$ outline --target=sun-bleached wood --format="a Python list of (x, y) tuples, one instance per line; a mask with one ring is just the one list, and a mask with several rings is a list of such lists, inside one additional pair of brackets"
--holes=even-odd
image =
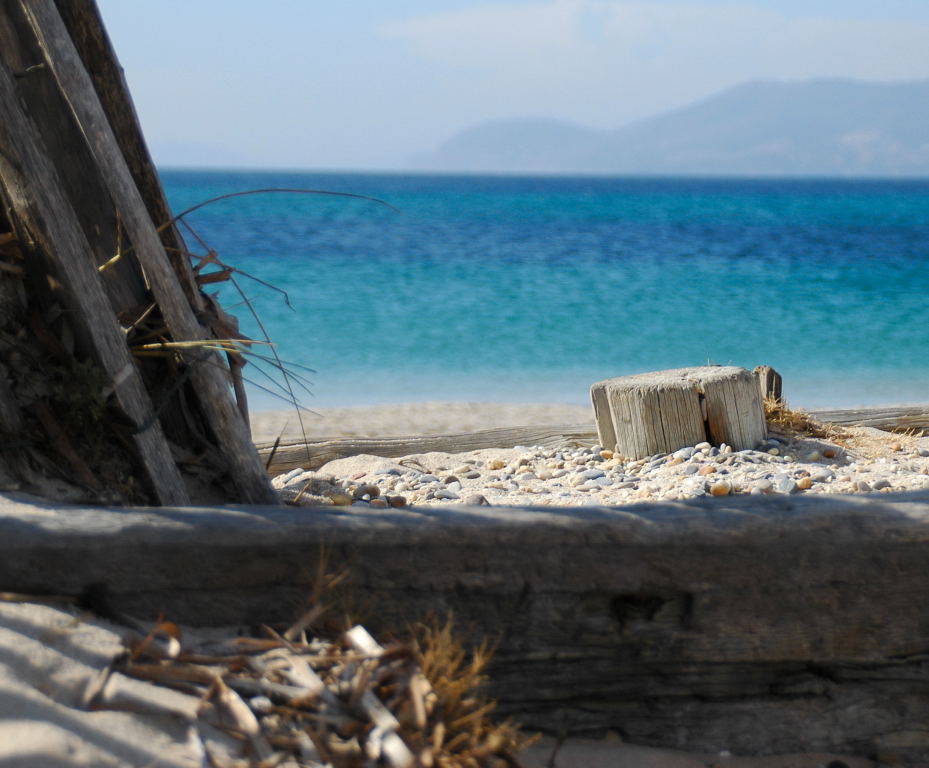
[(511, 448), (517, 445), (548, 446), (593, 445), (597, 439), (597, 434), (592, 425), (522, 426), (484, 430), (467, 433), (421, 436), (321, 438), (312, 441), (294, 440), (283, 441), (279, 444), (265, 442), (258, 445), (258, 451), (270, 475), (275, 476), (297, 468), (316, 469), (333, 460), (363, 454), (392, 458), (430, 452), (458, 453), (491, 448)]
[(770, 366), (764, 365), (754, 367), (753, 372), (759, 387), (760, 395), (763, 401), (767, 398), (778, 400), (782, 400), (782, 377), (775, 369)]
[(737, 450), (752, 448), (766, 437), (766, 424), (758, 386), (752, 374), (744, 369), (732, 366), (706, 366), (651, 372), (605, 380), (592, 385), (591, 394), (598, 434), (602, 445), (626, 457), (637, 458), (669, 452), (705, 441), (718, 445), (725, 443)]

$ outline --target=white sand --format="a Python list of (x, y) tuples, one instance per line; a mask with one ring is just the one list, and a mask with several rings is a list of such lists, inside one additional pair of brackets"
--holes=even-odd
[(586, 405), (443, 402), (414, 403), (323, 409), (316, 411), (264, 411), (251, 414), (253, 439), (258, 443), (272, 441), (280, 434), (288, 438), (300, 438), (302, 429), (308, 438), (331, 437), (373, 437), (386, 436), (452, 434), (504, 427), (535, 425), (594, 424), (592, 406)]

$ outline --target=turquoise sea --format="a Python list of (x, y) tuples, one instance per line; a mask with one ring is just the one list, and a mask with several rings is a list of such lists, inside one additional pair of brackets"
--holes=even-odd
[[(929, 401), (929, 181), (683, 179), (460, 176), (187, 171), (167, 170), (161, 175), (175, 213), (217, 195), (259, 188), (305, 188), (376, 196), (400, 210), (354, 198), (280, 193), (238, 197), (207, 206), (185, 217), (197, 235), (226, 263), (287, 292), (288, 297), (240, 274), (237, 279), (283, 360), (313, 369), (311, 394), (297, 393), (308, 407), (442, 400), (587, 403), (589, 384), (603, 378), (657, 369), (705, 364), (772, 365), (784, 375), (786, 397), (792, 405), (809, 407)], [(257, 339), (264, 335), (230, 282), (219, 286), (223, 303), (241, 318), (244, 332)], [(255, 364), (247, 367), (254, 410), (284, 406), (262, 388), (275, 388)], [(185, 230), (192, 251), (205, 249)]]

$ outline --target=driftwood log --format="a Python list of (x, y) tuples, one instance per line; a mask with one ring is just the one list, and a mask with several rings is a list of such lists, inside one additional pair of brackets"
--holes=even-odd
[[(746, 497), (580, 510), (469, 508), (382, 510), (279, 508), (107, 509), (24, 504), (0, 496), (0, 585), (12, 592), (72, 595), (97, 611), (204, 625), (291, 624), (304, 607), (321, 559), (335, 572), (346, 565), (362, 617), (371, 632), (395, 631), (432, 613), (442, 617), (452, 610), (464, 641), (500, 640), (489, 680), (501, 711), (531, 728), (567, 736), (620, 733), (626, 742), (717, 753), (770, 754), (812, 751), (860, 754), (901, 766), (928, 766), (929, 623), (925, 617), (929, 593), (929, 492), (847, 497)], [(337, 605), (352, 604), (343, 592)]]
[[(370, 438), (323, 437), (305, 442), (301, 440), (284, 440), (279, 443), (265, 442), (258, 444), (258, 453), (272, 477), (297, 468), (316, 469), (333, 460), (361, 454), (368, 454), (390, 458), (434, 451), (452, 453), (491, 448), (508, 448), (520, 445), (535, 446), (579, 445), (592, 446), (599, 440), (595, 425), (585, 424), (510, 427), (456, 434)], [(818, 420), (839, 425), (873, 427), (885, 430), (929, 430), (929, 406), (886, 407), (834, 410), (815, 409), (808, 412)]]
[(725, 443), (737, 450), (753, 448), (766, 437), (766, 425), (757, 382), (748, 370), (732, 366), (704, 366), (652, 372), (621, 377), (595, 383), (590, 390), (600, 444), (626, 457), (637, 459), (660, 453), (666, 453), (705, 441), (718, 445)]
[(316, 469), (331, 461), (353, 455), (368, 454), (390, 458), (429, 452), (458, 452), (523, 445), (530, 446), (591, 445), (596, 441), (596, 432), (591, 425), (573, 425), (501, 428), (464, 433), (441, 435), (382, 437), (374, 438), (321, 438), (313, 441), (289, 440), (279, 443), (261, 443), (257, 449), (270, 474), (277, 475), (297, 468)]

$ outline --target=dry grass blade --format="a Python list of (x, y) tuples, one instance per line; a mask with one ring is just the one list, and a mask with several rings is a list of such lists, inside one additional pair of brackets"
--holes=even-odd
[(136, 691), (133, 701), (163, 706), (223, 729), (235, 739), (233, 750), (246, 749), (248, 767), (259, 768), (279, 763), (303, 767), (360, 768), (374, 764), (397, 768), (498, 768), (518, 766), (514, 754), (529, 743), (510, 722), (496, 723), (491, 718), (495, 703), (485, 699), (479, 690), (491, 655), (486, 643), (470, 654), (456, 637), (451, 621), (418, 626), (410, 643), (381, 644), (360, 624), (339, 633), (336, 640), (306, 639), (306, 626), (316, 619), (323, 596), (346, 578), (346, 572), (328, 576), (324, 557), (311, 607), (284, 635), (265, 627), (268, 639), (238, 638), (205, 644), (191, 652), (185, 648), (173, 658), (154, 646), (154, 637), (180, 638), (179, 629), (161, 620), (145, 640), (131, 640), (136, 654), (115, 666), (118, 672), (175, 689), (176, 693), (161, 699)]
[(768, 397), (763, 401), (765, 416), (769, 428), (787, 435), (797, 435), (825, 439), (834, 439), (841, 436), (841, 430), (834, 426), (820, 422), (802, 410), (790, 408), (783, 399)]

